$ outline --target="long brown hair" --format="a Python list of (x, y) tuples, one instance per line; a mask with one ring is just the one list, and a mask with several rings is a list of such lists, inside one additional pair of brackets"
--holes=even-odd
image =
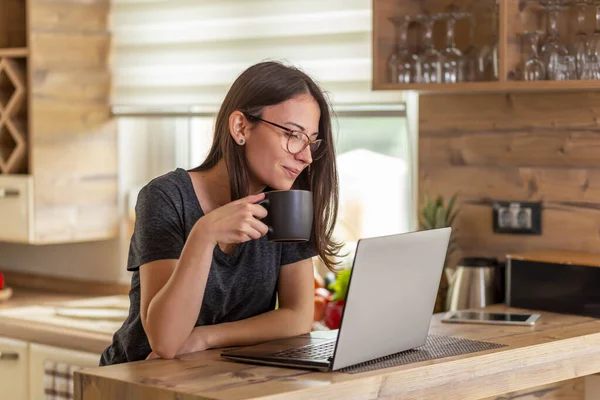
[(193, 170), (199, 171), (211, 169), (223, 158), (225, 162), (229, 177), (231, 201), (234, 201), (249, 195), (249, 179), (248, 168), (242, 146), (237, 145), (229, 131), (229, 117), (235, 111), (242, 111), (250, 122), (254, 122), (251, 116), (260, 117), (264, 107), (278, 104), (302, 94), (310, 94), (318, 104), (320, 109), (319, 136), (324, 142), (321, 146), (326, 146), (325, 153), (322, 157), (316, 160), (297, 177), (293, 187), (297, 189), (310, 190), (313, 194), (314, 213), (313, 228), (310, 241), (314, 246), (321, 260), (330, 270), (335, 271), (335, 265), (340, 264), (333, 259), (344, 245), (333, 240), (333, 232), (337, 218), (339, 198), (339, 188), (334, 145), (333, 141), (330, 106), (321, 88), (306, 74), (297, 68), (270, 61), (256, 64), (248, 68), (234, 81), (221, 106), (216, 119), (214, 138), (209, 153), (203, 163)]

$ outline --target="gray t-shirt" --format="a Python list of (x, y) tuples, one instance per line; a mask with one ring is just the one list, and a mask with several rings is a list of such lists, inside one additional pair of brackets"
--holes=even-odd
[[(112, 344), (103, 352), (100, 362), (101, 366), (145, 359), (152, 351), (141, 322), (140, 309), (140, 289), (139, 266), (159, 259), (178, 259), (190, 232), (196, 221), (204, 215), (189, 176), (186, 170), (179, 168), (149, 182), (140, 192), (137, 200), (135, 229), (131, 239), (127, 269), (133, 273), (129, 295), (131, 305), (128, 318), (114, 335)], [(316, 252), (311, 244), (293, 244), (271, 243), (264, 237), (237, 245), (233, 255), (227, 255), (216, 245), (214, 251), (201, 309), (195, 326), (216, 324), (248, 318), (275, 309), (276, 287), (281, 266), (315, 256)]]

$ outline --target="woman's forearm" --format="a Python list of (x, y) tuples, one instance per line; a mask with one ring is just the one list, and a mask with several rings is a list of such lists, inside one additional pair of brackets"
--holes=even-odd
[(281, 308), (242, 320), (214, 325), (200, 326), (195, 328), (195, 332), (191, 334), (197, 334), (205, 344), (207, 348), (213, 348), (233, 346), (252, 345), (271, 340), (303, 334), (311, 331), (312, 325), (313, 313), (309, 313), (292, 309)]
[(150, 343), (152, 350), (162, 358), (172, 358), (191, 333), (197, 320), (201, 307), (215, 244), (210, 241), (195, 236), (203, 234), (192, 230), (175, 269), (167, 282), (159, 292), (150, 301), (144, 327)]

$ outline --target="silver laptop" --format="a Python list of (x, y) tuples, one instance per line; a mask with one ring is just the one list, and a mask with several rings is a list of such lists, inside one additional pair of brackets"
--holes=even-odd
[(425, 344), (427, 337), (450, 237), (451, 227), (363, 239), (359, 240), (356, 251), (345, 304), (339, 330), (317, 331), (303, 335), (225, 351), (221, 353), (222, 357), (243, 362), (330, 371), (339, 369), (411, 349)]

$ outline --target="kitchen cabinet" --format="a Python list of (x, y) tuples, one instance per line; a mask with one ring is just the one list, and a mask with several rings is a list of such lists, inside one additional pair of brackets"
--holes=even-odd
[[(25, 400), (42, 400), (46, 398), (45, 385), (53, 386), (48, 381), (51, 377), (45, 377), (45, 370), (50, 363), (60, 363), (67, 367), (71, 366), (75, 369), (97, 367), (100, 359), (100, 354), (73, 350), (12, 339), (0, 337), (0, 398), (4, 399)], [(72, 386), (72, 376), (66, 379)]]
[[(572, 75), (555, 80), (523, 80), (523, 66), (528, 59), (532, 59), (531, 33), (538, 31), (537, 47), (539, 56), (547, 29), (550, 12), (542, 0), (408, 0), (404, 1), (388, 0), (373, 0), (373, 68), (372, 85), (374, 90), (412, 90), (424, 93), (449, 92), (508, 92), (529, 91), (600, 90), (600, 79), (579, 80)], [(456, 49), (465, 56), (464, 62), (476, 65), (491, 65), (491, 72), (483, 71), (479, 77), (446, 82), (442, 72), (438, 82), (430, 82), (426, 79), (393, 78), (389, 66), (390, 61), (406, 65), (406, 69), (415, 69), (414, 59), (424, 56), (426, 48), (430, 49), (429, 55), (437, 54), (442, 63), (446, 62), (439, 54), (444, 52), (450, 60), (456, 60)], [(571, 38), (577, 29), (574, 9), (565, 6), (558, 11), (557, 26), (561, 43), (567, 47), (571, 46)], [(595, 7), (591, 5), (586, 10), (584, 30), (590, 35), (594, 31)], [(401, 54), (396, 61), (389, 58), (394, 54)], [(408, 24), (400, 23), (405, 17), (409, 18)], [(431, 22), (431, 30), (426, 28)]]
[[(29, 400), (45, 400), (45, 366), (47, 362), (61, 363), (67, 366), (71, 366), (77, 369), (82, 368), (95, 367), (99, 366), (100, 354), (89, 353), (85, 352), (71, 350), (62, 348), (31, 343), (29, 346), (29, 369), (28, 373), (29, 389)], [(68, 380), (70, 385), (72, 385), (72, 376)]]
[(28, 373), (29, 348), (27, 342), (23, 341), (0, 337), (0, 397), (4, 399), (11, 399), (20, 400), (29, 398)]
[(48, 244), (100, 240), (116, 237), (118, 230), (118, 185), (116, 124), (110, 112), (110, 82), (109, 61), (110, 35), (108, 31), (109, 4), (105, 2), (51, 0), (40, 2), (29, 0), (6, 0), (1, 3), (0, 44), (0, 221), (0, 241), (33, 244)]

